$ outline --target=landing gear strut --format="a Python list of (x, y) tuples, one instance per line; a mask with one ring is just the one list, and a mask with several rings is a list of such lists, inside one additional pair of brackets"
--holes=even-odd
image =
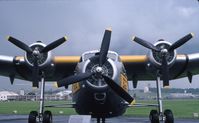
[(168, 109), (165, 110), (163, 114), (163, 108), (162, 97), (160, 83), (160, 77), (161, 76), (157, 75), (156, 83), (157, 89), (157, 98), (158, 104), (157, 108), (158, 106), (158, 111), (156, 110), (151, 110), (149, 117), (151, 122), (152, 123), (160, 123), (160, 121), (164, 121), (164, 123), (174, 123), (174, 117), (172, 111)]
[(40, 104), (39, 113), (36, 111), (31, 111), (29, 115), (28, 122), (29, 123), (35, 123), (39, 122), (46, 123), (52, 123), (52, 113), (49, 111), (45, 111), (44, 113), (44, 99), (45, 85), (45, 81), (44, 77), (45, 77), (43, 73), (42, 72), (41, 80), (41, 84), (40, 88), (41, 86), (40, 95)]

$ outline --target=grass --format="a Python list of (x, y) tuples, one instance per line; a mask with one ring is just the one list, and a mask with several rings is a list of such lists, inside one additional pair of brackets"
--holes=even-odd
[[(193, 113), (199, 113), (199, 100), (195, 100), (197, 99), (193, 100), (174, 100), (164, 101), (163, 103), (164, 105), (164, 109), (172, 109), (173, 112), (176, 118), (191, 118), (193, 117)], [(38, 102), (33, 102), (29, 101), (25, 102), (19, 101), (15, 101), (17, 102), (0, 102), (0, 114), (14, 114), (14, 110), (18, 111), (17, 112), (17, 114), (29, 114), (30, 111), (34, 110), (38, 110), (39, 104)], [(149, 111), (153, 108), (149, 107), (131, 107), (129, 108), (128, 108), (125, 114), (127, 116), (146, 117), (148, 117)], [(56, 115), (60, 114), (60, 111), (62, 111), (64, 116), (65, 115), (76, 114), (75, 110), (70, 108), (46, 108), (46, 110), (50, 110)], [(53, 101), (51, 102), (47, 102), (46, 105), (55, 104), (62, 104), (67, 102), (61, 101)], [(155, 101), (136, 101), (139, 103), (155, 103)]]
[[(169, 100), (163, 101), (163, 105), (164, 107), (162, 108), (166, 109), (170, 109), (174, 112), (173, 113), (176, 118), (193, 118), (193, 113), (199, 113), (199, 100), (193, 99), (195, 100)], [(125, 114), (125, 115), (130, 116), (141, 116), (146, 117), (147, 115), (147, 118), (151, 109), (155, 109), (151, 107), (135, 107), (133, 108), (128, 108), (126, 113)], [(138, 101), (138, 103), (156, 103), (156, 101)]]
[[(13, 101), (11, 102), (0, 102), (0, 114), (14, 114), (14, 111), (17, 111), (17, 114), (29, 114), (31, 110), (32, 111), (34, 110), (38, 111), (39, 109), (39, 102), (27, 101)], [(45, 108), (45, 110), (51, 110), (53, 114), (61, 114), (58, 112), (62, 111), (64, 115), (75, 114), (76, 114), (75, 110), (71, 108)], [(62, 104), (66, 104), (66, 102), (62, 101), (49, 101), (44, 104), (46, 105), (51, 105)]]

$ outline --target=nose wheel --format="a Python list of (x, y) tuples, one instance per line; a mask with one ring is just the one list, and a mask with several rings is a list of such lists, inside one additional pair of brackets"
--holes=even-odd
[(45, 85), (44, 74), (42, 74), (41, 81), (41, 90), (39, 91), (41, 91), (40, 95), (41, 93), (40, 98), (40, 104), (39, 113), (36, 111), (31, 111), (29, 115), (28, 122), (29, 123), (39, 123), (37, 122), (46, 123), (52, 123), (52, 115), (51, 111), (45, 111), (44, 113), (44, 99)]

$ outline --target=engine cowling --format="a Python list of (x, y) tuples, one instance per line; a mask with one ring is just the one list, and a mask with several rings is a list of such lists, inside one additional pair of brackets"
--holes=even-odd
[(166, 58), (168, 66), (171, 67), (175, 62), (177, 54), (176, 50), (169, 51), (169, 49), (172, 44), (170, 42), (166, 41), (158, 41), (158, 42), (154, 44), (154, 46), (162, 50), (161, 52), (158, 52), (154, 50), (151, 50), (150, 53), (149, 58), (151, 63), (155, 65), (156, 67), (160, 67), (162, 64), (162, 56), (161, 56), (163, 52), (166, 52)]
[[(45, 47), (46, 47), (46, 45), (40, 41), (36, 41), (38, 42), (34, 43), (29, 46), (33, 51), (33, 53), (30, 53), (26, 52), (25, 55), (25, 60), (28, 65), (32, 67), (33, 67), (34, 61), (34, 57), (37, 57), (37, 61), (36, 61), (39, 67), (41, 68), (46, 66), (50, 64), (51, 62), (52, 56), (50, 51), (48, 52), (40, 53), (41, 50)], [(33, 54), (37, 54), (37, 56), (36, 56)]]
[[(116, 74), (116, 67), (114, 63), (111, 59), (108, 59), (103, 65), (101, 68), (102, 70), (101, 69), (102, 74), (107, 76), (113, 79), (115, 78)], [(94, 88), (98, 88), (100, 89), (107, 88), (108, 86), (104, 80), (102, 79), (104, 78), (99, 79), (99, 77), (97, 74), (93, 76), (87, 80), (86, 81), (88, 85)], [(91, 72), (91, 73), (99, 71), (98, 68), (99, 68), (99, 64), (92, 62), (89, 60), (87, 60), (83, 69), (83, 72)]]

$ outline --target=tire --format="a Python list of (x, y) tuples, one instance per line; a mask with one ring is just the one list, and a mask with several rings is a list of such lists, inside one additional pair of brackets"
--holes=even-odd
[(52, 113), (49, 111), (45, 111), (43, 115), (43, 123), (52, 123)]
[(36, 118), (37, 120), (38, 112), (36, 111), (31, 111), (29, 115), (28, 122), (29, 123), (36, 123), (37, 122)]
[(167, 108), (164, 112), (165, 118), (165, 123), (174, 123), (174, 117), (172, 111), (168, 109)]
[(151, 122), (152, 123), (159, 123), (159, 115), (157, 111), (158, 110), (151, 110), (149, 117), (149, 118)]

